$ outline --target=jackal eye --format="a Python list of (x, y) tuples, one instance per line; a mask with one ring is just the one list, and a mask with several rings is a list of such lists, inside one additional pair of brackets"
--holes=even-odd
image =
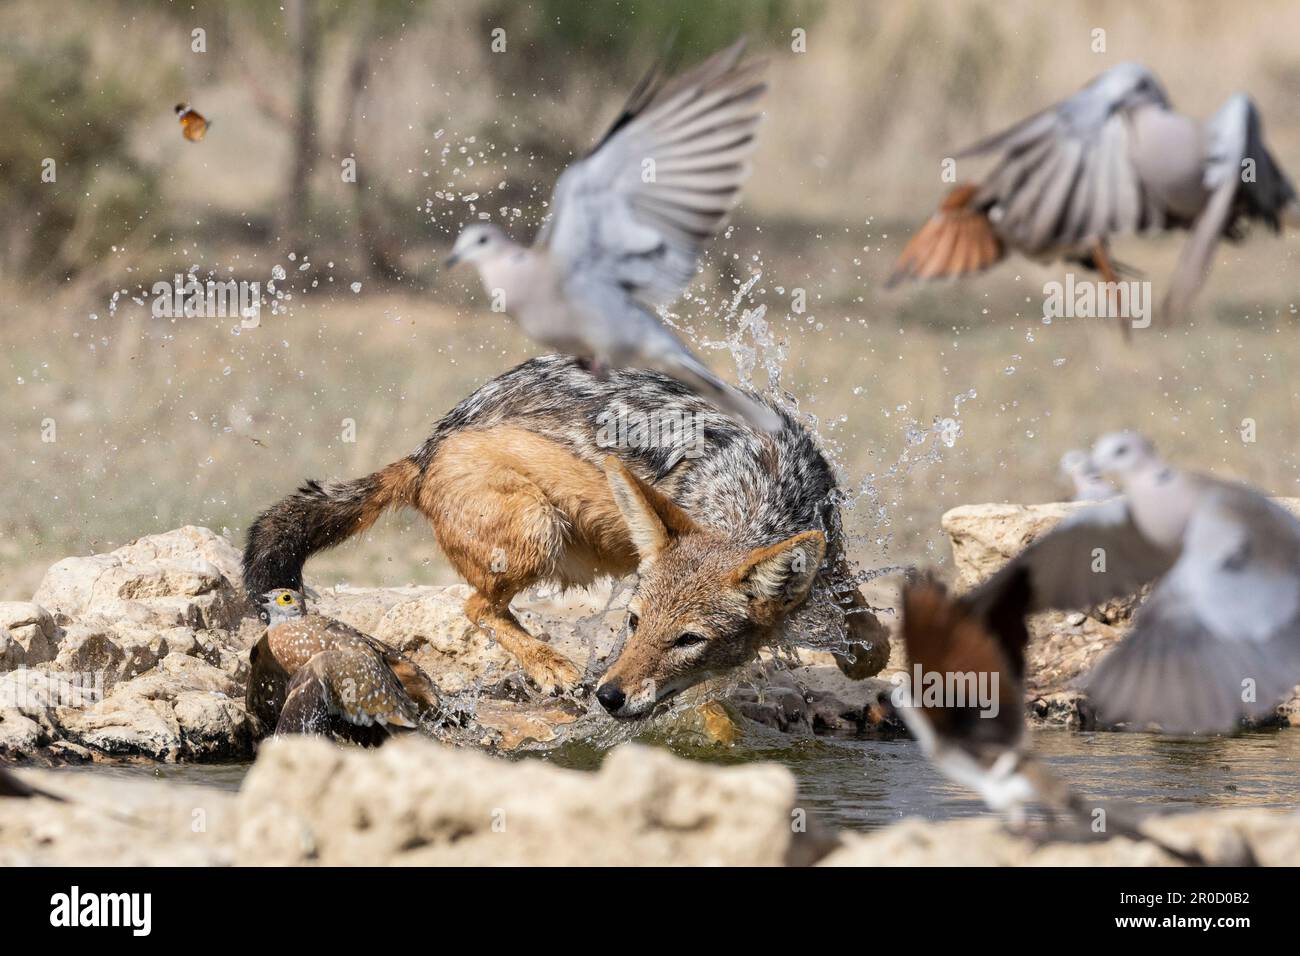
[(706, 637), (696, 633), (688, 632), (679, 636), (674, 643), (674, 648), (687, 648), (699, 645), (706, 642)]
[(629, 632), (635, 632), (639, 624), (639, 617), (636, 613), (629, 612), (628, 621)]

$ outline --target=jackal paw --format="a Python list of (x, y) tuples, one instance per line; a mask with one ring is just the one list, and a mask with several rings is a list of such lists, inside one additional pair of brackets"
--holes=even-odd
[(582, 671), (558, 653), (543, 645), (534, 651), (530, 651), (529, 660), (522, 660), (521, 664), (529, 679), (545, 694), (563, 694), (577, 687), (582, 677)]

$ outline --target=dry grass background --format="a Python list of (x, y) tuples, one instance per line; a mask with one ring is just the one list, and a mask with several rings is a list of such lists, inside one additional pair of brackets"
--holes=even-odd
[[(362, 474), (416, 447), (439, 415), (481, 382), (534, 352), (506, 318), (487, 311), (469, 274), (444, 274), (437, 264), (458, 224), (479, 209), (521, 206), (521, 235), (537, 220), (551, 170), (527, 145), (555, 137), (573, 152), (585, 149), (642, 63), (613, 79), (542, 60), (533, 84), (504, 83), (480, 32), (485, 3), (434, 3), (383, 42), (362, 125), (370, 163), (420, 229), (402, 239), (403, 282), (382, 285), (362, 275), (355, 252), (330, 234), (331, 211), (349, 201), (337, 174), (338, 104), (347, 49), (346, 36), (323, 51), (321, 248), (305, 273), (273, 230), (242, 228), (273, 213), (289, 152), (288, 130), (259, 112), (249, 73), (276, 92), (276, 48), (241, 20), (241, 42), (199, 59), (188, 53), (188, 26), (147, 6), (17, 1), (0, 10), (0, 35), (33, 48), (71, 34), (87, 38), (86, 70), (126, 78), (157, 102), (132, 125), (133, 150), (160, 170), (159, 193), (141, 222), (123, 225), (117, 251), (97, 258), (73, 281), (0, 275), (0, 600), (28, 597), (48, 563), (189, 522), (227, 529), (237, 544), (252, 514), (303, 478)], [(762, 271), (744, 305), (762, 306), (784, 353), (779, 382), (821, 436), (855, 495), (848, 523), (864, 568), (947, 559), (938, 516), (961, 502), (1050, 500), (1062, 492), (1054, 471), (1061, 452), (1115, 426), (1139, 426), (1180, 462), (1257, 482), (1279, 494), (1300, 494), (1296, 238), (1257, 235), (1245, 246), (1226, 248), (1187, 325), (1136, 333), (1130, 346), (1098, 322), (1041, 319), (1042, 285), (1062, 271), (1016, 260), (965, 285), (882, 290), (891, 259), (940, 196), (939, 160), (979, 135), (1072, 91), (1102, 68), (1130, 57), (1152, 65), (1181, 109), (1206, 117), (1239, 88), (1258, 99), (1275, 153), (1300, 175), (1300, 9), (1293, 4), (964, 2), (954, 3), (825, 3), (754, 39), (773, 56), (770, 115), (746, 200), (680, 315), (701, 343), (716, 343), (735, 325), (727, 307), (738, 283)], [(289, 270), (287, 309), (236, 335), (234, 319), (156, 319), (114, 290), (135, 291), (192, 264), (264, 283), (277, 263)], [(394, 584), (452, 580), (426, 528), (404, 513), (311, 565), (319, 581)], [(1160, 295), (1180, 241), (1121, 242), (1118, 256), (1144, 269)], [(179, 139), (169, 107), (180, 98), (203, 105), (217, 122), (198, 148)], [(939, 442), (932, 423), (952, 416), (962, 428), (952, 448)], [(795, 24), (808, 29), (808, 53), (792, 55), (785, 39)], [(1091, 28), (1106, 28), (1109, 53), (1089, 52)], [(1257, 421), (1258, 442), (1243, 444), (1237, 432), (1243, 417)], [(808, 290), (808, 312), (790, 313), (790, 290)], [(729, 353), (708, 351), (713, 366), (733, 374)], [(356, 420), (356, 443), (341, 441), (343, 419)], [(56, 421), (57, 442), (41, 442), (45, 418)]]

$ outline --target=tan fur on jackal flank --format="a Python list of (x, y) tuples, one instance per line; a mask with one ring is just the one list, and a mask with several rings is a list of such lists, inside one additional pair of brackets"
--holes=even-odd
[(561, 444), (521, 428), (507, 425), (449, 436), (433, 459), (417, 496), (416, 507), (430, 518), (442, 549), (470, 584), (489, 595), (518, 592), (522, 578), (554, 580), (567, 586), (585, 585), (604, 575), (624, 576), (637, 568), (637, 554), (619, 508), (615, 505), (604, 471), (577, 458)]

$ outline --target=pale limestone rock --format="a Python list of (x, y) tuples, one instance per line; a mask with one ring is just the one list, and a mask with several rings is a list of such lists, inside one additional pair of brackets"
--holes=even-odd
[(197, 658), (171, 653), (144, 675), (117, 685), (103, 700), (86, 708), (57, 708), (56, 721), (68, 740), (113, 756), (143, 756), (163, 761), (233, 759), (251, 755), (256, 727), (243, 706), (243, 690), (225, 672)]
[(58, 657), (53, 661), (56, 671), (83, 674), (94, 673), (102, 675), (106, 683), (112, 681), (109, 674), (115, 671), (125, 658), (125, 653), (113, 638), (111, 627), (101, 621), (69, 623), (65, 630)]
[[(1087, 842), (1040, 841), (1012, 834), (995, 818), (983, 817), (933, 823), (913, 817), (875, 833), (843, 835), (843, 845), (821, 861), (819, 865), (876, 867), (885, 866), (1180, 866), (1180, 861), (1153, 843), (1121, 837)], [(1239, 865), (1252, 859), (1266, 866), (1294, 866), (1300, 858), (1300, 814), (1260, 810), (1225, 810), (1190, 814), (1173, 814), (1143, 821), (1143, 831), (1182, 851), (1195, 850), (1211, 863)]]
[(235, 794), (214, 789), (154, 780), (129, 779), (92, 772), (18, 770), (17, 774), (36, 786), (65, 797), (70, 802), (62, 803), (40, 798), (6, 801), (0, 820), (0, 866), (200, 866), (229, 865), (233, 860)]
[(15, 758), (25, 756), (48, 743), (50, 739), (48, 731), (38, 722), (16, 708), (2, 708), (0, 712), (0, 757)]
[(447, 693), (458, 693), (491, 676), (502, 677), (519, 667), (512, 658), (484, 632), (472, 624), (463, 614), (463, 603), (469, 592), (469, 588), (458, 586), (395, 604), (376, 625), (372, 635), (410, 654)]
[(507, 762), (414, 739), (396, 740), (373, 752), (343, 750), (316, 739), (276, 739), (265, 744), (238, 797), (237, 862), (247, 865), (322, 864), (663, 865), (667, 864), (776, 865), (801, 856), (814, 838), (791, 832), (796, 803), (794, 779), (786, 769), (769, 764), (722, 768), (681, 760), (661, 750), (627, 744), (613, 751), (596, 774), (565, 770), (535, 761)]
[(55, 614), (60, 621), (70, 621), (93, 615), (110, 620), (157, 626), (187, 625), (198, 628), (235, 628), (248, 607), (238, 589), (238, 554), (231, 544), (207, 529), (188, 527), (142, 538), (111, 553), (64, 559), (48, 569), (34, 600)]
[(25, 647), (15, 639), (7, 629), (0, 627), (0, 673), (24, 667), (27, 663), (27, 652)]
[(1040, 535), (1050, 530), (1064, 517), (1089, 504), (1058, 502), (1038, 505), (994, 504), (962, 505), (948, 511), (941, 517), (941, 527), (950, 539), (959, 590), (966, 590), (983, 581)]
[[(34, 666), (52, 660), (57, 652), (59, 631), (51, 615), (44, 607), (32, 602), (0, 602), (0, 640), (6, 636), (23, 648), (22, 661), (22, 665)], [(13, 669), (4, 667), (5, 654), (0, 647), (0, 669)]]
[(29, 715), (58, 707), (82, 707), (100, 700), (104, 691), (103, 683), (96, 675), (68, 674), (49, 672), (23, 667), (0, 677), (0, 708), (11, 707), (21, 710)]

